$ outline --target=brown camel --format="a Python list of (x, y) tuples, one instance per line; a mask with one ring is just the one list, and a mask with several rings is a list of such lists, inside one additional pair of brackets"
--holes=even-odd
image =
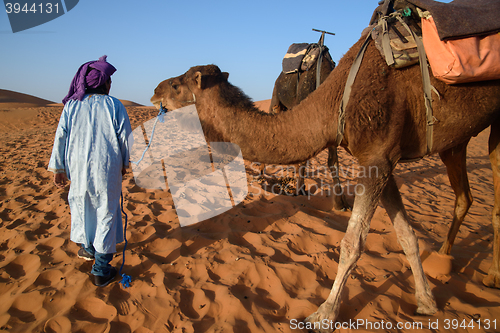
[[(276, 80), (272, 96), (270, 107), (270, 112), (279, 112), (291, 109), (298, 104), (317, 88), (317, 70), (318, 62), (316, 61), (309, 70), (287, 74), (281, 72)], [(324, 47), (320, 70), (320, 83), (324, 82), (327, 77), (334, 68), (336, 63), (332, 60), (327, 48)]]
[[(270, 108), (270, 113), (279, 113), (291, 109), (297, 105), (321, 84), (335, 67), (335, 62), (332, 60), (327, 48), (323, 44), (325, 32), (323, 32), (319, 42), (321, 55), (320, 60), (316, 61), (309, 70), (286, 74), (282, 71), (275, 82)], [(339, 178), (339, 171), (337, 149), (336, 147), (328, 147), (328, 165), (334, 183), (332, 196), (334, 209), (339, 210), (345, 210), (350, 208), (342, 189)], [(299, 170), (296, 183), (297, 185), (297, 194), (304, 194), (306, 190), (304, 184), (304, 171), (306, 167), (306, 163), (302, 163), (294, 166), (295, 171)], [(261, 175), (264, 173), (266, 165), (262, 163), (260, 169)], [(318, 74), (318, 67), (319, 61), (321, 66)], [(301, 124), (296, 125), (301, 127)]]
[[(292, 110), (274, 115), (257, 112), (249, 98), (227, 81), (228, 73), (223, 73), (214, 65), (193, 67), (184, 74), (161, 82), (150, 101), (159, 106), (160, 102), (169, 109), (176, 109), (194, 101), (206, 136), (211, 141), (229, 141), (239, 145), (244, 158), (271, 164), (292, 164), (309, 159), (328, 147), (340, 144), (358, 160), (360, 167), (371, 171), (358, 178), (358, 183), (365, 188), (356, 198), (345, 236), (342, 241), (338, 272), (330, 295), (317, 311), (305, 320), (310, 323), (319, 323), (324, 320), (335, 321), (338, 315), (343, 288), (363, 250), (372, 217), (380, 200), (394, 224), (395, 230), (415, 278), (415, 293), (418, 304), (417, 313), (431, 315), (437, 311), (436, 304), (421, 264), (417, 239), (411, 227), (392, 172), (399, 161), (421, 158), (428, 154), (439, 153), (447, 168), (451, 184), (457, 196), (453, 224), (459, 224), (471, 202), (465, 167), (465, 150), (469, 139), (491, 125), (489, 145), (495, 188), (495, 204), (493, 209), (494, 247), (493, 263), (483, 282), (488, 286), (500, 288), (499, 253), (500, 205), (500, 91), (500, 80), (451, 86), (431, 78), (431, 84), (439, 91), (440, 99), (435, 98), (433, 106), (436, 120), (434, 127), (434, 143), (431, 151), (427, 153), (426, 130), (426, 116), (421, 80), (418, 65), (401, 70), (389, 69), (372, 42), (368, 45), (359, 73), (352, 88), (351, 101), (346, 108), (345, 133), (342, 142), (337, 142), (338, 110), (349, 71), (363, 41), (364, 36), (344, 56), (323, 84)], [(450, 232), (450, 247), (456, 234)], [(452, 229), (458, 229), (459, 225), (453, 225)]]

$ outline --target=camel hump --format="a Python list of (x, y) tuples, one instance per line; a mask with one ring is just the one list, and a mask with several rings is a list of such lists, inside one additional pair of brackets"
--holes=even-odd
[[(433, 17), (441, 40), (452, 38), (466, 37), (470, 36), (488, 34), (500, 31), (500, 20), (497, 19), (500, 15), (500, 1), (486, 0), (455, 0), (449, 3), (444, 3), (432, 0), (406, 0), (410, 3), (418, 7), (429, 11)], [(457, 22), (465, 22), (468, 24), (457, 24)]]

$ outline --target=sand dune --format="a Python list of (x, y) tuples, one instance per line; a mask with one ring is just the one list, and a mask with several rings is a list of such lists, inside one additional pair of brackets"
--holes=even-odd
[(125, 107), (140, 107), (144, 105), (127, 100), (120, 99), (120, 100)]
[[(301, 320), (316, 310), (328, 295), (337, 271), (340, 245), (351, 213), (332, 211), (329, 198), (324, 195), (297, 197), (273, 194), (267, 190), (273, 182), (272, 177), (259, 182), (254, 164), (246, 162), (250, 193), (243, 203), (224, 214), (188, 227), (180, 228), (170, 192), (141, 189), (136, 185), (130, 172), (123, 179), (124, 208), (128, 216), (128, 245), (125, 255), (124, 272), (132, 277), (131, 287), (124, 289), (117, 281), (104, 288), (96, 288), (89, 277), (91, 263), (76, 258), (77, 245), (69, 241), (70, 214), (67, 202), (67, 189), (57, 189), (52, 183), (52, 174), (46, 170), (61, 106), (6, 111), (2, 113), (0, 152), (0, 329), (11, 332), (302, 332), (293, 328), (293, 319)], [(348, 282), (339, 321), (364, 320), (374, 323), (423, 323), (423, 329), (371, 330), (362, 327), (357, 331), (424, 332), (494, 332), (500, 329), (478, 330), (476, 325), (500, 320), (500, 291), (484, 287), (481, 282), (492, 260), (492, 229), (490, 219), (493, 202), (492, 174), (487, 151), (488, 129), (470, 141), (468, 156), (469, 177), (475, 201), (457, 237), (451, 258), (437, 256), (431, 252), (438, 249), (447, 232), (452, 215), (454, 196), (449, 184), (444, 166), (436, 155), (415, 163), (397, 166), (396, 176), (406, 206), (419, 239), (422, 255), (439, 310), (433, 317), (415, 316), (414, 280), (387, 214), (380, 206), (373, 219), (364, 254)], [(357, 163), (342, 150), (340, 154), (342, 182), (352, 205)], [(157, 112), (152, 108), (127, 107), (134, 128), (155, 116)], [(305, 183), (312, 187), (330, 182), (330, 177), (320, 173), (310, 176)], [(477, 329), (466, 328), (445, 329), (446, 319), (475, 324)], [(326, 163), (327, 153), (323, 152), (312, 160), (311, 170)], [(118, 268), (124, 256), (119, 251), (111, 263)], [(428, 327), (437, 322), (438, 330)]]
[(270, 107), (271, 101), (272, 100), (264, 100), (262, 101), (258, 101), (254, 103), (256, 107), (264, 111), (268, 112)]
[(31, 107), (35, 107), (46, 106), (50, 104), (54, 104), (54, 102), (25, 94), (8, 90), (0, 89), (0, 110), (8, 110), (13, 108), (17, 108), (24, 107), (24, 108)]
[[(0, 89), (0, 110), (9, 110), (22, 108), (45, 107), (61, 107), (64, 105), (61, 103), (55, 103), (55, 102), (43, 99), (26, 94), (21, 93), (8, 90)], [(143, 105), (132, 101), (120, 99), (124, 106), (129, 107), (139, 107)]]

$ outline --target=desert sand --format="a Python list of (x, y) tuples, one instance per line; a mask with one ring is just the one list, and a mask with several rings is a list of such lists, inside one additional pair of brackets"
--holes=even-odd
[[(254, 163), (246, 162), (249, 192), (244, 202), (221, 215), (187, 227), (180, 227), (169, 191), (146, 190), (137, 186), (130, 171), (123, 179), (124, 209), (128, 217), (124, 272), (132, 277), (131, 287), (125, 288), (117, 281), (104, 288), (95, 288), (89, 274), (92, 263), (76, 257), (78, 246), (70, 241), (70, 213), (67, 201), (68, 187), (59, 190), (52, 184), (52, 173), (47, 171), (54, 136), (62, 106), (3, 100), (0, 115), (0, 329), (9, 332), (235, 332), (303, 332), (297, 324), (313, 312), (328, 296), (337, 272), (340, 245), (351, 213), (334, 211), (326, 193), (320, 190), (309, 197), (271, 193), (277, 177), (284, 176), (278, 167), (268, 166), (269, 175), (260, 180)], [(336, 332), (500, 332), (500, 291), (483, 286), (481, 282), (492, 262), (492, 239), (491, 214), (494, 198), (487, 144), (489, 128), (471, 141), (468, 150), (469, 177), (475, 201), (458, 234), (451, 257), (442, 257), (433, 252), (439, 249), (451, 222), (454, 197), (445, 169), (437, 155), (414, 163), (398, 165), (395, 175), (407, 210), (419, 239), (421, 255), (440, 311), (432, 317), (415, 316), (414, 280), (385, 209), (379, 206), (372, 221), (365, 252), (348, 282), (338, 320), (345, 325)], [(349, 200), (353, 204), (358, 167), (342, 148), (339, 152), (341, 167), (340, 177)], [(134, 128), (156, 116), (156, 109), (128, 105), (127, 109)], [(319, 171), (309, 176), (305, 183), (313, 190), (328, 187), (331, 177)], [(310, 162), (310, 172), (326, 164), (327, 152), (323, 152)], [(119, 268), (123, 259), (121, 243), (112, 264)], [(353, 329), (348, 320), (367, 323)], [(257, 104), (267, 110), (268, 100)]]

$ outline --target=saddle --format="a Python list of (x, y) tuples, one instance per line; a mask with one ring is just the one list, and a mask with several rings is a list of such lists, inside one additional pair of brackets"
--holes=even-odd
[(500, 15), (500, 1), (496, 0), (455, 0), (449, 3), (444, 3), (432, 0), (406, 0), (412, 4), (430, 12), (435, 22), (439, 36), (441, 40), (489, 34), (500, 31), (500, 21), (498, 18)]
[[(443, 14), (442, 8), (450, 9), (445, 16), (446, 21), (451, 17), (450, 13), (459, 13), (466, 9), (473, 12), (494, 1), (500, 12), (500, 1), (482, 0), (472, 3), (468, 0), (456, 0), (447, 4), (429, 0), (384, 0), (375, 11), (371, 21), (371, 34), (376, 46), (390, 67), (401, 68), (421, 62), (425, 68), (427, 57), (435, 77), (449, 84), (464, 83), (500, 79), (500, 35), (489, 31), (500, 24), (488, 24), (486, 19), (484, 24), (475, 24), (479, 21), (470, 17), (453, 26), (455, 31), (472, 33), (476, 35), (443, 40), (437, 23), (441, 16), (436, 17), (433, 13), (419, 7), (421, 3), (431, 8), (439, 8), (436, 13)], [(480, 25), (482, 30), (464, 30), (464, 26), (479, 28)], [(419, 43), (424, 45), (420, 47), (425, 55), (419, 55)], [(496, 6), (492, 6), (493, 13)]]
[(377, 48), (385, 59), (388, 65), (399, 69), (419, 63), (419, 54), (418, 45), (419, 41), (422, 37), (422, 31), (419, 23), (421, 18), (416, 15), (416, 10), (407, 7), (403, 10), (394, 11), (385, 15), (380, 15), (377, 22), (372, 25), (371, 36), (374, 41)]
[[(426, 129), (427, 153), (432, 152), (433, 142), (433, 125), (438, 121), (433, 115), (431, 91), (438, 92), (431, 84), (427, 61), (427, 55), (438, 48), (428, 47), (427, 54), (422, 41), (422, 29), (427, 18), (423, 8), (430, 12), (430, 16), (451, 16), (445, 20), (448, 31), (441, 31), (438, 38), (436, 33), (436, 40), (443, 43), (453, 42), (456, 40), (448, 40), (443, 42), (440, 38), (447, 38), (491, 33), (484, 38), (490, 38), (492, 33), (500, 37), (496, 32), (500, 24), (494, 23), (489, 14), (495, 13), (494, 18), (500, 11), (500, 0), (454, 0), (452, 4), (445, 4), (430, 0), (382, 0), (372, 16), (369, 26), (362, 35), (367, 35), (366, 39), (354, 61), (348, 76), (343, 95), (339, 108), (337, 144), (342, 142), (345, 129), (346, 110), (349, 100), (352, 86), (354, 82), (365, 51), (372, 37), (374, 38), (378, 48), (388, 65), (398, 68), (396, 52), (398, 48), (391, 37), (389, 31), (391, 23), (400, 24), (408, 33), (407, 38), (399, 32), (394, 32), (403, 44), (410, 44), (413, 40), (417, 46), (418, 62), (422, 63), (420, 67), (423, 85), (423, 92), (425, 103), (427, 124)], [(416, 28), (409, 28), (412, 23), (408, 20), (415, 12), (423, 19), (423, 23)], [(455, 61), (453, 49), (446, 46), (441, 46), (436, 58), (443, 58), (443, 51), (452, 54), (451, 65), (459, 61)], [(453, 69), (449, 63), (445, 63), (444, 75), (435, 76), (441, 80)], [(467, 39), (482, 39), (483, 36), (459, 39), (458, 42), (465, 41), (470, 44), (478, 45), (477, 41), (468, 42)], [(481, 14), (489, 13), (472, 19), (470, 14), (479, 10), (484, 10)], [(481, 77), (474, 77), (475, 71), (473, 67), (472, 74), (466, 73), (477, 82), (487, 78)], [(462, 71), (454, 71), (452, 76), (463, 77)], [(382, 26), (381, 33), (376, 34), (376, 28)], [(478, 52), (469, 52), (469, 55), (477, 56)], [(489, 63), (499, 63), (499, 60), (490, 60)], [(496, 79), (500, 79), (500, 67), (497, 75)], [(447, 10), (446, 12), (436, 10), (436, 8)], [(393, 24), (393, 30), (400, 30)], [(472, 62), (467, 55), (466, 62)], [(494, 43), (487, 42), (488, 47)], [(484, 63), (484, 60), (480, 59), (479, 63)], [(487, 79), (495, 79), (490, 75)], [(454, 18), (450, 13), (457, 14)], [(462, 17), (458, 19), (458, 12)], [(425, 42), (425, 30), (423, 38)], [(435, 68), (431, 68), (435, 74)], [(406, 62), (411, 66), (411, 62)], [(485, 70), (489, 73), (490, 69)]]

